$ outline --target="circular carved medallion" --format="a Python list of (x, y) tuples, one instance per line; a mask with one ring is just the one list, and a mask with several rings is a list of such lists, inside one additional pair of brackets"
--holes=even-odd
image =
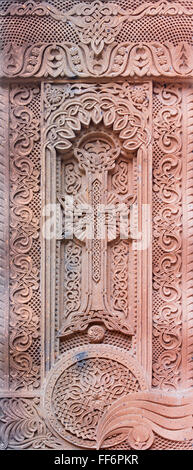
[(86, 345), (88, 346), (76, 348), (64, 354), (49, 374), (45, 390), (43, 407), (46, 415), (48, 426), (62, 438), (69, 441), (75, 445), (87, 448), (96, 448), (96, 430), (98, 422), (108, 407), (121, 396), (147, 388), (141, 369), (136, 362), (127, 352), (115, 347), (106, 345)]
[(98, 325), (92, 325), (88, 330), (88, 336), (91, 343), (99, 343), (103, 341), (105, 333), (105, 329), (102, 326)]
[(130, 431), (128, 440), (129, 444), (132, 448), (132, 449), (141, 450), (145, 450), (150, 448), (154, 440), (154, 435), (151, 428), (144, 418), (143, 422), (136, 424)]

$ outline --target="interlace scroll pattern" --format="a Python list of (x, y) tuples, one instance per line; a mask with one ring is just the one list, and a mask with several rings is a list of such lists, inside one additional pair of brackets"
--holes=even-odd
[(179, 86), (169, 85), (167, 86), (157, 85), (154, 91), (161, 105), (161, 109), (158, 113), (154, 121), (154, 137), (163, 155), (159, 163), (158, 168), (154, 170), (154, 191), (158, 195), (161, 206), (158, 214), (154, 219), (154, 235), (161, 252), (157, 265), (154, 266), (154, 289), (158, 292), (161, 303), (153, 317), (154, 325), (153, 335), (159, 340), (163, 352), (159, 356), (157, 361), (153, 366), (153, 386), (169, 390), (177, 388), (179, 382), (181, 378), (180, 372), (181, 356), (181, 344), (182, 340), (181, 333), (182, 324), (181, 307), (181, 263), (182, 235), (181, 206), (182, 202), (181, 183), (181, 153), (182, 149), (181, 132), (181, 90)]
[[(82, 374), (77, 373), (77, 365), (72, 366), (71, 368), (60, 376), (53, 393), (53, 402), (56, 415), (61, 424), (65, 423), (66, 430), (80, 438), (87, 440), (88, 439), (92, 441), (96, 438), (96, 426), (99, 418), (110, 404), (122, 395), (131, 391), (138, 391), (140, 388), (140, 384), (134, 375), (128, 371), (126, 367), (114, 361), (101, 358), (86, 360), (86, 369), (84, 359), (78, 363), (78, 368), (82, 370)], [(69, 398), (69, 383), (71, 387), (72, 398)], [(109, 386), (106, 384), (109, 380)]]
[[(127, 352), (115, 347), (107, 345), (89, 345), (73, 349), (65, 354), (55, 365), (47, 380), (43, 405), (47, 418), (50, 429), (55, 429), (58, 435), (64, 439), (84, 448), (96, 448), (96, 430), (98, 422), (107, 408), (120, 397), (136, 392), (147, 389), (147, 386), (141, 369), (133, 358)], [(111, 442), (113, 446), (113, 438)]]
[(114, 245), (112, 250), (113, 262), (113, 279), (112, 285), (114, 294), (113, 303), (113, 308), (119, 311), (123, 311), (125, 318), (127, 317), (129, 308), (129, 299), (128, 288), (129, 284), (128, 275), (128, 270), (129, 258), (128, 260), (129, 252), (129, 244), (122, 240)]
[[(46, 85), (45, 94), (45, 118), (48, 123), (45, 138), (53, 147), (61, 148), (64, 152), (72, 149), (72, 141), (76, 138), (76, 133), (80, 131), (83, 125), (87, 127), (93, 122), (96, 126), (102, 122), (107, 127), (112, 126), (113, 130), (119, 134), (123, 147), (127, 151), (132, 151), (150, 142), (150, 134), (147, 127), (148, 105), (148, 83), (141, 86), (135, 85), (134, 87), (126, 82), (123, 84), (109, 84), (96, 86), (96, 85), (78, 84), (69, 86), (63, 90), (59, 85), (51, 86), (50, 90), (50, 84)], [(59, 101), (53, 103), (57, 94)], [(48, 109), (50, 103), (51, 107), (48, 114)], [(49, 118), (50, 110), (52, 112)]]
[(100, 181), (96, 179), (93, 183), (92, 201), (94, 214), (94, 222), (95, 220), (94, 227), (94, 240), (92, 240), (92, 276), (93, 280), (97, 283), (101, 278), (101, 241), (97, 239), (97, 226), (96, 222), (97, 218), (98, 205), (100, 204), (100, 196), (102, 189)]
[(11, 199), (10, 224), (11, 231), (10, 246), (10, 289), (11, 309), (10, 332), (10, 381), (11, 389), (30, 389), (38, 387), (39, 383), (39, 366), (33, 363), (33, 358), (29, 351), (32, 344), (39, 336), (39, 319), (37, 315), (30, 304), (32, 297), (39, 287), (39, 273), (31, 254), (33, 243), (38, 237), (39, 220), (34, 214), (30, 206), (32, 201), (39, 189), (39, 172), (34, 166), (31, 156), (33, 149), (35, 143), (39, 141), (39, 119), (35, 117), (30, 105), (33, 99), (39, 92), (39, 88), (17, 87), (13, 87), (10, 96), (11, 106), (10, 129), (10, 156), (11, 160), (10, 165)]
[(74, 244), (73, 241), (68, 241), (65, 247), (64, 274), (65, 291), (64, 292), (64, 306), (66, 318), (68, 318), (71, 312), (78, 310), (80, 306), (81, 286), (81, 279), (82, 269), (81, 262), (82, 248), (79, 246)]
[[(128, 275), (129, 257), (129, 245), (126, 241), (122, 240), (118, 240), (112, 248), (112, 270), (113, 268), (112, 279), (113, 289), (114, 295), (113, 306), (116, 311), (121, 309), (124, 313), (126, 318), (128, 313), (129, 307), (129, 295), (128, 291), (129, 281)], [(117, 194), (125, 196), (128, 194), (128, 189), (129, 185), (128, 176), (129, 169), (128, 168), (128, 161), (124, 161), (120, 158), (117, 163), (115, 167), (114, 171), (112, 175), (112, 188)], [(140, 102), (140, 93), (139, 95), (135, 89), (133, 92), (133, 98)], [(142, 103), (143, 101), (143, 91), (142, 93)]]

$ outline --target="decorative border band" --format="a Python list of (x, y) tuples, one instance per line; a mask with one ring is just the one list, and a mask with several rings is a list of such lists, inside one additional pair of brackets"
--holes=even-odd
[(8, 136), (8, 89), (2, 86), (0, 89), (0, 388), (2, 389), (7, 388), (8, 385), (5, 380), (7, 365), (7, 349), (8, 351), (6, 328), (8, 320), (9, 289), (9, 282), (8, 267), (9, 263), (8, 258), (8, 232), (8, 214), (9, 212), (8, 207), (9, 203), (8, 198), (8, 191), (7, 187), (8, 183), (8, 160), (7, 156)]
[(151, 43), (133, 43), (109, 44), (101, 55), (97, 57), (93, 55), (90, 46), (83, 44), (77, 45), (73, 43), (53, 44), (43, 44), (39, 43), (20, 47), (13, 44), (9, 44), (0, 55), (0, 78), (7, 77), (13, 78), (18, 77), (27, 78), (31, 77), (60, 78), (75, 78), (73, 79), (92, 77), (162, 77), (172, 78), (176, 77), (189, 78), (193, 77), (193, 47), (185, 43), (179, 43), (176, 47), (169, 43), (163, 44), (156, 42)]

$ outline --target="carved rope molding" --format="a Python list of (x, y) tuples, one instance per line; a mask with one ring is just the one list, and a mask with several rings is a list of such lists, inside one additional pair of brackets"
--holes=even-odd
[(179, 77), (193, 77), (193, 47), (185, 43), (179, 43), (176, 47), (170, 43), (162, 44), (158, 42), (144, 43), (122, 43), (118, 45), (115, 43), (108, 45), (99, 57), (93, 56), (90, 45), (69, 43), (64, 42), (63, 44), (45, 44), (39, 43), (32, 45), (24, 45), (20, 47), (13, 44), (8, 44), (0, 55), (0, 78), (7, 77), (15, 77), (30, 78), (28, 77), (63, 78), (110, 77), (156, 77), (162, 76), (170, 78)]
[[(186, 169), (185, 181), (186, 187), (186, 224), (187, 242), (186, 253), (187, 259), (186, 286), (186, 308), (183, 320), (188, 322), (187, 341), (186, 349), (184, 353), (185, 363), (187, 360), (187, 376), (186, 378), (188, 387), (193, 386), (193, 280), (192, 276), (193, 268), (193, 230), (192, 226), (193, 214), (193, 88), (191, 86), (186, 89), (185, 100), (185, 107), (187, 115), (187, 130), (185, 154), (187, 168)], [(186, 331), (186, 326), (184, 328), (184, 335)]]
[(1, 87), (0, 90), (0, 389), (6, 388), (7, 384), (5, 378), (7, 363), (7, 349), (6, 330), (8, 318), (8, 287), (9, 283), (8, 278), (8, 242), (7, 244), (8, 236), (7, 232), (8, 228), (7, 216), (8, 218), (8, 190), (7, 186), (8, 176), (8, 161), (7, 154), (8, 132), (8, 117), (7, 113), (8, 105), (8, 89)]

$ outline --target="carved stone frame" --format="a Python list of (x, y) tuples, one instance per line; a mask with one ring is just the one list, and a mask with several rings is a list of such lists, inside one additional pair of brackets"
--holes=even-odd
[[(152, 350), (151, 339), (152, 335), (151, 316), (152, 308), (151, 304), (152, 300), (152, 282), (151, 261), (152, 257), (151, 250), (151, 225), (144, 225), (148, 231), (146, 235), (150, 242), (147, 249), (141, 249), (137, 250), (137, 270), (136, 272), (138, 297), (136, 319), (136, 357), (137, 361), (144, 369), (147, 382), (151, 385), (152, 363)], [(46, 359), (45, 363), (48, 371), (54, 364), (55, 360), (55, 309), (55, 280), (56, 252), (56, 239), (46, 240), (42, 239), (42, 318), (44, 318), (45, 340), (43, 335), (42, 345), (46, 344), (45, 355)], [(51, 113), (48, 123), (42, 122), (43, 135), (42, 148), (42, 208), (47, 203), (56, 204), (56, 164), (57, 146), (61, 153), (62, 144), (59, 127), (55, 126), (58, 136), (53, 143), (50, 143), (48, 136), (51, 125), (54, 120), (56, 115), (62, 114), (62, 106)], [(144, 126), (139, 129), (139, 134), (148, 131), (144, 138), (146, 143), (139, 142), (132, 146), (132, 152), (136, 147), (137, 155), (137, 167), (139, 170), (137, 177), (140, 181), (137, 191), (138, 193), (137, 197), (139, 209), (138, 221), (139, 225), (138, 229), (141, 233), (142, 215), (142, 205), (149, 205), (150, 211), (152, 202), (151, 197), (152, 151), (150, 138), (152, 131), (151, 115), (147, 114), (147, 130)], [(147, 89), (147, 97), (150, 108), (151, 104), (152, 88), (151, 82), (145, 82)], [(44, 81), (42, 84), (43, 95), (45, 86)], [(97, 130), (97, 124), (92, 117), (91, 120), (95, 124)], [(52, 260), (49, 264), (45, 261), (48, 259)], [(81, 131), (75, 131), (77, 135)], [(143, 192), (140, 190), (143, 184)], [(143, 233), (143, 237), (145, 240), (145, 234)]]

